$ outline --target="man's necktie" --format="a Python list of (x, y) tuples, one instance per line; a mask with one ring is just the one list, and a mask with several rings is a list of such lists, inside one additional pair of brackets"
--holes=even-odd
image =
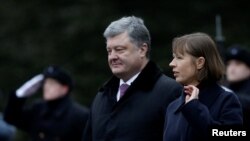
[(129, 86), (128, 84), (124, 83), (122, 85), (121, 84), (119, 88), (120, 90), (120, 98), (124, 95)]

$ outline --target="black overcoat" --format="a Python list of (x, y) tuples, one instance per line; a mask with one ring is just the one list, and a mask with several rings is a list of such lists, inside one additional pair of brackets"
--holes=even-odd
[(163, 131), (165, 111), (169, 103), (175, 99), (181, 94), (182, 86), (172, 79), (164, 75), (160, 70), (154, 63), (150, 61), (131, 85), (128, 89), (123, 97), (117, 102), (116, 97), (119, 85), (119, 79), (114, 76), (100, 89), (94, 100), (92, 104), (89, 121), (88, 122), (83, 139), (83, 141), (162, 141), (163, 135)]

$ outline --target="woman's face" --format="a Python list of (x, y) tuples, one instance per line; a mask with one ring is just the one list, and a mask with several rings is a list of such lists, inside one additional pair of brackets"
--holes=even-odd
[(181, 83), (183, 85), (188, 85), (192, 84), (193, 85), (197, 85), (199, 83), (197, 79), (197, 69), (195, 61), (196, 63), (196, 58), (187, 53), (181, 54), (175, 54), (174, 52), (173, 56), (173, 60), (170, 62), (169, 66), (172, 67), (173, 74), (177, 82)]

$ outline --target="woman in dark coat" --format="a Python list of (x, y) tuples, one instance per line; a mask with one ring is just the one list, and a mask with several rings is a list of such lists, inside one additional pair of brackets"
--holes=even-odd
[[(223, 89), (217, 82), (224, 76), (224, 65), (213, 40), (207, 34), (201, 33), (194, 33), (192, 34), (186, 35), (173, 39), (173, 59), (170, 64), (173, 69), (174, 76), (177, 82), (181, 83), (184, 87), (184, 93), (176, 100), (169, 104), (166, 114), (164, 133), (164, 141), (201, 141), (208, 140), (212, 135), (212, 128), (224, 129), (228, 129), (225, 127), (230, 127), (231, 130), (234, 127), (242, 126), (243, 123), (241, 106), (236, 95)], [(214, 134), (215, 137), (218, 134)]]

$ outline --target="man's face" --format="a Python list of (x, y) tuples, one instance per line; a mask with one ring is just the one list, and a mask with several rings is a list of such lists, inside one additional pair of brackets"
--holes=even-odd
[(62, 97), (67, 94), (68, 90), (68, 86), (64, 85), (63, 85), (56, 80), (51, 78), (46, 78), (44, 82), (43, 89), (43, 96), (44, 100), (48, 101), (57, 99)]
[(141, 47), (137, 47), (136, 45), (132, 43), (126, 31), (123, 33), (118, 35), (107, 39), (107, 43), (108, 61), (109, 65), (113, 74), (122, 79), (126, 81), (131, 78), (131, 77), (137, 73), (142, 70), (144, 64), (146, 59), (147, 46), (145, 45)]
[(229, 60), (227, 63), (226, 73), (227, 79), (230, 82), (238, 82), (250, 77), (250, 68), (244, 63), (240, 61), (236, 60)]

